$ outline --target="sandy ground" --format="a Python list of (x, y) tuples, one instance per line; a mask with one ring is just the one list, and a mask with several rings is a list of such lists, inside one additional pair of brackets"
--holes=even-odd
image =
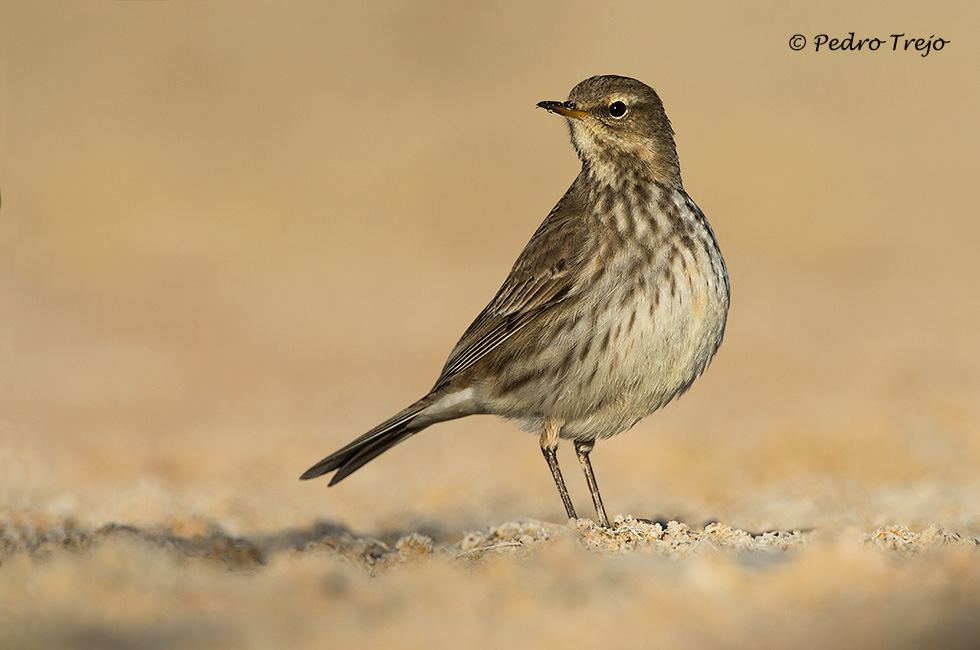
[[(980, 229), (975, 194), (980, 142), (974, 3), (913, 4), (653, 3), (405, 3), (97, 2), (13, 2), (0, 3), (0, 648), (549, 647), (971, 648), (980, 646), (980, 300)], [(530, 234), (572, 180), (578, 165), (560, 120), (533, 107), (542, 99), (562, 99), (576, 82), (601, 72), (633, 75), (658, 88), (674, 125), (686, 187), (711, 220), (732, 274), (732, 307), (725, 343), (711, 368), (682, 399), (595, 450), (593, 460), (614, 529), (565, 518), (535, 438), (492, 418), (470, 418), (437, 426), (378, 459), (338, 486), (296, 480), (302, 470), (427, 391), (459, 334), (492, 295)], [(888, 39), (877, 51), (813, 51), (814, 35)], [(940, 52), (891, 51), (891, 33), (948, 39)], [(580, 515), (592, 515), (572, 450), (559, 451)], [(787, 44), (795, 33), (810, 43), (798, 53)]]

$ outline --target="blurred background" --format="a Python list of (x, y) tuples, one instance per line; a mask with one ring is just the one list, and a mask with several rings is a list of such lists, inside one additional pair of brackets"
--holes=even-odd
[[(366, 531), (422, 525), (460, 531), (527, 516), (562, 522), (562, 508), (535, 438), (493, 418), (470, 418), (437, 426), (381, 457), (338, 486), (296, 480), (305, 468), (425, 393), (461, 332), (495, 292), (525, 243), (580, 168), (561, 119), (534, 108), (539, 100), (564, 99), (574, 84), (593, 74), (633, 75), (658, 89), (675, 128), (685, 185), (714, 227), (731, 272), (732, 306), (725, 343), (711, 368), (684, 398), (597, 449), (593, 459), (609, 513), (682, 519), (695, 526), (714, 519), (745, 529), (939, 523), (965, 534), (980, 534), (980, 395), (978, 161), (977, 6), (969, 2), (914, 3), (440, 2), (63, 1), (32, 3), (14, 0), (0, 5), (0, 508), (9, 517), (165, 525), (190, 533), (215, 524), (242, 533), (332, 520)], [(879, 51), (813, 51), (813, 36), (847, 37), (887, 39)], [(893, 33), (949, 41), (940, 52), (890, 51)], [(588, 496), (570, 448), (560, 453), (576, 504), (588, 514)], [(807, 37), (804, 51), (789, 48), (794, 33)]]
[[(974, 549), (931, 551), (903, 561), (862, 544), (862, 536), (890, 523), (920, 531), (933, 521), (965, 537), (980, 535), (980, 253), (976, 197), (980, 141), (976, 2), (941, 2), (405, 2), (6, 0), (0, 3), (0, 457), (0, 647), (385, 647), (563, 647), (631, 647), (653, 637), (666, 646), (787, 648), (976, 647), (980, 573)], [(409, 531), (425, 531), (446, 549), (469, 531), (526, 518), (562, 523), (565, 515), (535, 438), (494, 417), (473, 417), (433, 427), (334, 486), (297, 480), (304, 469), (424, 394), (459, 336), (499, 287), (520, 250), (580, 169), (562, 120), (534, 107), (541, 100), (560, 100), (586, 76), (612, 73), (636, 77), (658, 89), (674, 126), (685, 185), (713, 225), (731, 273), (732, 304), (725, 342), (712, 366), (683, 398), (596, 449), (592, 457), (609, 514), (680, 520), (695, 528), (711, 520), (749, 531), (808, 529), (812, 545), (782, 557), (702, 551), (692, 558), (586, 553), (568, 535), (527, 554), (460, 569), (453, 550), (374, 579), (325, 545), (274, 554), (266, 566), (238, 573), (138, 535), (169, 530), (181, 540), (220, 531), (262, 544), (288, 543), (334, 525), (390, 541)], [(113, 523), (135, 527), (136, 534), (76, 554), (88, 528)], [(590, 499), (568, 444), (559, 452), (579, 514), (591, 515)], [(814, 37), (845, 38), (884, 38), (878, 51), (814, 51)], [(944, 39), (941, 51), (904, 51), (904, 38)], [(808, 40), (802, 52), (789, 48), (795, 34)]]

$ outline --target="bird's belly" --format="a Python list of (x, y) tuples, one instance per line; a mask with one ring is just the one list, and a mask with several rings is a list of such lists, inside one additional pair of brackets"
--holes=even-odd
[(632, 294), (629, 300), (615, 292), (599, 304), (584, 305), (570, 317), (573, 326), (542, 344), (540, 348), (523, 360), (525, 366), (533, 364), (540, 372), (524, 373), (534, 379), (506, 391), (507, 399), (496, 398), (496, 414), (519, 419), (525, 429), (536, 432), (547, 417), (564, 421), (561, 438), (592, 439), (608, 437), (624, 431), (683, 392), (705, 369), (720, 344), (727, 314), (727, 300), (711, 282), (691, 281), (675, 292)]
[[(555, 408), (567, 415), (562, 436), (572, 438), (600, 438), (613, 435), (629, 428), (688, 388), (707, 366), (720, 344), (724, 323), (724, 311), (708, 299), (707, 293), (684, 295), (685, 301), (669, 300), (654, 306), (651, 300), (638, 301), (634, 314), (606, 323), (595, 333), (600, 342), (609, 336), (609, 354), (591, 352), (582, 368), (566, 377)], [(579, 396), (576, 404), (570, 404), (572, 395)], [(686, 304), (695, 299), (697, 304)]]

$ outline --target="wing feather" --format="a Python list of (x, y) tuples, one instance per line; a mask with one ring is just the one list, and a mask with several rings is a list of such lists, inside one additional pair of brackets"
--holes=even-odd
[(467, 370), (512, 337), (534, 323), (539, 315), (565, 300), (576, 292), (576, 275), (574, 270), (579, 265), (584, 242), (580, 205), (576, 181), (540, 226), (514, 265), (509, 275), (495, 296), (465, 332), (449, 356), (436, 385), (438, 387), (447, 383), (455, 376)]

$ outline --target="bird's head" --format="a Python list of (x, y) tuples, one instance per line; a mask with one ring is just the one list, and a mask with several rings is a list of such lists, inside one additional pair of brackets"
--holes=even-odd
[(598, 179), (611, 184), (618, 184), (624, 176), (640, 174), (649, 176), (668, 186), (681, 187), (679, 165), (671, 126), (659, 97), (653, 89), (639, 81), (628, 77), (607, 75), (591, 77), (575, 86), (566, 101), (542, 101), (536, 105), (567, 118), (574, 147), (583, 163)]

